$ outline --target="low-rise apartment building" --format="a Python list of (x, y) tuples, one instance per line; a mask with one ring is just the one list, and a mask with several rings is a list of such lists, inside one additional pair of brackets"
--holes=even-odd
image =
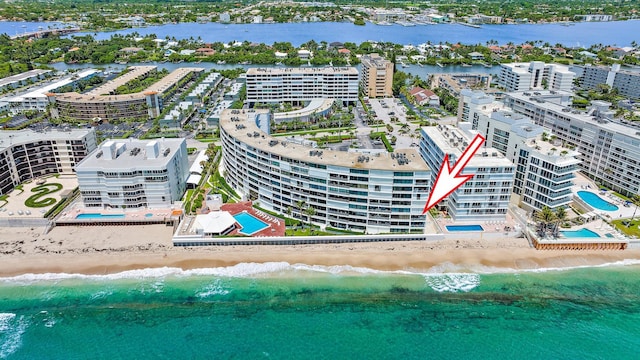
[(26, 130), (6, 131), (0, 131), (0, 195), (6, 194), (25, 181), (46, 175), (55, 174), (73, 174), (73, 167), (96, 148), (96, 135), (94, 129), (74, 129), (60, 128), (59, 130), (41, 131)]
[(181, 83), (194, 77), (203, 72), (204, 68), (178, 68), (146, 89), (136, 93), (120, 95), (113, 95), (114, 91), (121, 85), (126, 83), (132, 79), (140, 77), (156, 68), (149, 66), (147, 67), (139, 67), (108, 83), (87, 93), (82, 94), (75, 92), (58, 94), (54, 93), (47, 94), (51, 105), (51, 114), (52, 118), (66, 117), (88, 121), (96, 119), (108, 120), (115, 120), (129, 118), (153, 118), (159, 115), (163, 107), (164, 100), (174, 94)]
[(147, 141), (134, 139), (122, 140), (108, 140), (102, 143), (99, 147), (76, 166), (79, 187), (84, 206), (88, 208), (137, 208), (141, 207), (158, 208), (168, 208), (176, 201), (181, 199), (186, 189), (189, 170), (185, 139), (163, 139)]

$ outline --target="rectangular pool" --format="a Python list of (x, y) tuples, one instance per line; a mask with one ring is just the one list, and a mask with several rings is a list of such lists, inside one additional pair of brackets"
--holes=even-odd
[(462, 232), (467, 231), (484, 231), (483, 227), (480, 225), (446, 225), (446, 227), (447, 231), (451, 232), (455, 232), (462, 231)]
[(110, 214), (90, 213), (77, 214), (76, 219), (123, 219), (125, 218), (125, 214)]
[(233, 216), (236, 220), (243, 228), (237, 232), (250, 236), (268, 227), (268, 224), (258, 219), (250, 214), (245, 212), (240, 213)]

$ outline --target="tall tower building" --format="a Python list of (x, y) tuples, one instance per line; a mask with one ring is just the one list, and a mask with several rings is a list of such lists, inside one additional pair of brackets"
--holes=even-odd
[(374, 53), (374, 54), (365, 55), (361, 57), (361, 63), (362, 75), (360, 81), (361, 88), (364, 95), (371, 98), (384, 97), (388, 97), (392, 96), (392, 92), (393, 70), (394, 64), (391, 62)]

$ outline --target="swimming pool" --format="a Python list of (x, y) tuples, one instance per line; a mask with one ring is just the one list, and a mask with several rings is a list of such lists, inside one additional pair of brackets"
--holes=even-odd
[(567, 230), (565, 231), (561, 231), (559, 232), (567, 238), (599, 238), (600, 236), (599, 234), (595, 233), (595, 232), (585, 228), (581, 228), (583, 229), (572, 231)]
[(125, 218), (125, 214), (110, 214), (90, 213), (77, 214), (76, 219), (121, 219)]
[(446, 225), (446, 229), (450, 232), (463, 231), (484, 231), (483, 227), (480, 225)]
[(268, 224), (260, 220), (248, 213), (243, 212), (232, 216), (236, 219), (236, 220), (243, 228), (237, 232), (247, 235), (252, 235), (268, 227)]
[(591, 192), (587, 191), (578, 191), (577, 193), (580, 198), (590, 206), (595, 209), (606, 211), (614, 211), (618, 210), (618, 206), (615, 205), (603, 199), (599, 196)]

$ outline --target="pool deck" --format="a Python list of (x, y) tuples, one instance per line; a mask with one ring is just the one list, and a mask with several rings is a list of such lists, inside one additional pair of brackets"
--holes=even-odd
[[(57, 216), (55, 220), (56, 225), (75, 224), (83, 224), (100, 223), (100, 225), (107, 223), (117, 223), (117, 225), (122, 225), (122, 223), (134, 224), (153, 223), (162, 223), (180, 216), (182, 211), (178, 209), (166, 208), (146, 208), (124, 209), (113, 209), (105, 210), (97, 208), (85, 208), (80, 200), (76, 200)], [(81, 214), (95, 214), (97, 213), (107, 215), (125, 215), (121, 218), (96, 218), (78, 219), (77, 216)]]
[[(440, 215), (435, 219), (441, 233), (459, 234), (479, 232), (481, 231), (487, 233), (502, 233), (514, 231), (517, 227), (517, 221), (508, 213), (506, 216), (505, 220), (495, 221), (454, 221), (450, 218), (444, 218)], [(482, 226), (483, 230), (451, 231), (446, 228), (446, 226), (468, 226), (470, 225), (478, 225)]]
[[(601, 191), (591, 188), (582, 188), (578, 186), (574, 186), (573, 190), (574, 202), (576, 198), (580, 199), (578, 193), (580, 191), (589, 192), (600, 197), (602, 199), (618, 207), (618, 209), (614, 211), (607, 211), (594, 208), (590, 211), (605, 217), (611, 220), (613, 220), (632, 217), (636, 206), (632, 204), (625, 205), (626, 202), (620, 198), (614, 195), (609, 191)], [(636, 215), (640, 214), (639, 210)]]
[[(276, 236), (285, 236), (285, 223), (284, 219), (270, 215), (252, 207), (252, 202), (247, 201), (247, 202), (224, 204), (220, 207), (222, 211), (228, 211), (232, 216), (243, 212), (247, 212), (268, 225), (268, 227), (249, 236), (255, 237)], [(248, 236), (240, 231), (242, 229), (235, 229), (227, 235), (231, 236), (235, 235)]]

